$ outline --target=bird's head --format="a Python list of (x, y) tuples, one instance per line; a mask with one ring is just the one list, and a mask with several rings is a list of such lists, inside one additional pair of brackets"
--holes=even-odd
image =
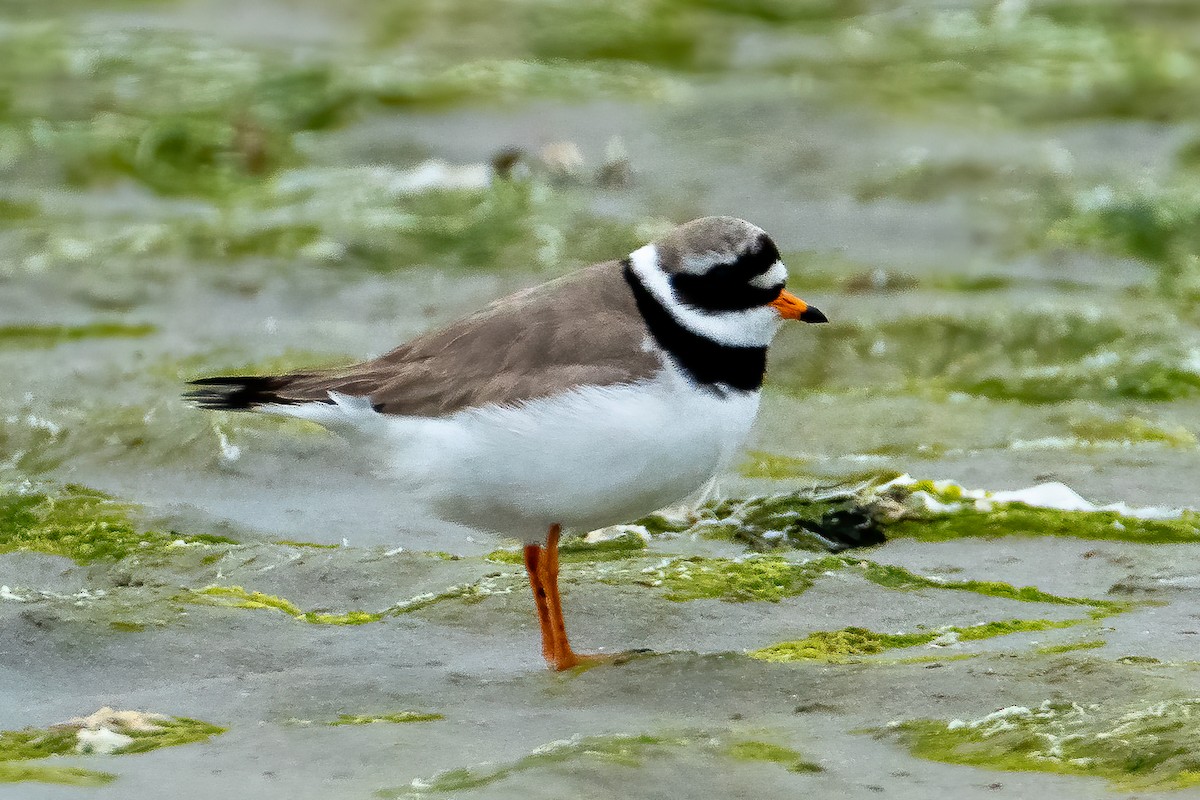
[(661, 239), (630, 254), (628, 264), (642, 285), (685, 329), (721, 344), (736, 347), (766, 347), (785, 319), (821, 324), (828, 321), (823, 313), (785, 289), (788, 274), (773, 240), (759, 227), (734, 217), (706, 217), (683, 224)]

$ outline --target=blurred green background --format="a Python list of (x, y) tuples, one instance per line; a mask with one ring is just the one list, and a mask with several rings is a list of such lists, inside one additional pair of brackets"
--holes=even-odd
[[(1196, 0), (493, 0), (110, 0), (0, 0), (0, 775), (22, 798), (158, 797), (169, 774), (186, 797), (407, 797), (434, 793), (500, 797), (642, 796), (875, 797), (1097, 796), (1104, 775), (1120, 790), (1194, 785), (1198, 774), (1195, 699), (1195, 514), (1159, 523), (1006, 507), (942, 518), (967, 522), (950, 533), (920, 515), (884, 547), (816, 561), (799, 549), (751, 559), (744, 542), (687, 534), (574, 545), (563, 566), (572, 635), (580, 649), (647, 647), (656, 655), (575, 677), (542, 673), (532, 608), (517, 554), (491, 538), (425, 520), (353, 450), (309, 424), (196, 410), (180, 401), (185, 381), (208, 374), (269, 372), (371, 357), (507, 293), (633, 249), (694, 216), (730, 213), (763, 226), (781, 246), (795, 293), (823, 309), (832, 324), (786, 328), (773, 346), (763, 410), (746, 459), (721, 480), (731, 518), (795, 519), (787, 498), (741, 503), (740, 499), (899, 472), (998, 491), (1059, 479), (1095, 502), (1194, 509), (1200, 447), (1200, 5)], [(230, 728), (211, 742), (116, 759), (71, 756), (72, 734), (44, 728), (106, 705), (197, 717), (191, 742)], [(1092, 775), (1093, 779), (987, 771), (916, 759), (897, 743), (935, 761)]]
[(749, 477), (819, 478), (893, 469), (999, 487), (1053, 474), (1100, 498), (1187, 503), (1200, 417), (1196, 298), (1200, 295), (1200, 11), (1187, 0), (899, 3), (882, 0), (624, 0), (620, 2), (356, 2), (337, 7), (303, 2), (8, 2), (0, 19), (0, 351), (7, 376), (0, 440), (17, 475), (63, 474), (140, 495), (148, 466), (218, 469), (237, 444), (277, 425), (190, 414), (175, 401), (179, 381), (221, 368), (269, 369), (368, 356), (510, 290), (628, 250), (699, 214), (737, 214), (767, 228), (786, 254), (793, 289), (828, 312), (832, 326), (786, 332), (772, 354), (771, 398)]

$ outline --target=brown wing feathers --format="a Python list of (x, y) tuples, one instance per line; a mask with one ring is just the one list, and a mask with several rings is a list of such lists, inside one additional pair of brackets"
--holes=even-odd
[(660, 365), (659, 358), (642, 347), (648, 332), (616, 261), (584, 269), (567, 277), (502, 299), (476, 314), (418, 338), (378, 358), (349, 367), (276, 376), (212, 377), (191, 382), (199, 388), (186, 397), (205, 409), (250, 410), (262, 405), (330, 402), (329, 391), (370, 398), (377, 411), (396, 415), (443, 416), (464, 408), (495, 403), (509, 405), (567, 390), (580, 384), (613, 385), (649, 377)]

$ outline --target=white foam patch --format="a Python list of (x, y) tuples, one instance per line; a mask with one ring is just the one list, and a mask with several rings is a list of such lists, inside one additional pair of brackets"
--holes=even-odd
[[(913, 497), (923, 504), (926, 510), (936, 513), (951, 513), (965, 508), (968, 501), (974, 501), (973, 506), (979, 510), (989, 510), (996, 504), (1019, 503), (1033, 507), (1065, 511), (1086, 512), (1114, 512), (1127, 517), (1155, 520), (1177, 519), (1183, 515), (1183, 509), (1153, 506), (1147, 507), (1135, 507), (1122, 502), (1099, 506), (1089, 501), (1061, 482), (1050, 482), (1016, 490), (992, 492), (976, 489), (966, 489), (949, 480), (933, 482), (934, 489), (941, 494), (953, 488), (960, 491), (964, 502), (945, 503), (923, 491), (914, 492)], [(909, 475), (903, 475), (879, 487), (879, 492), (893, 486), (910, 486), (918, 482)]]
[(112, 730), (106, 727), (101, 727), (94, 730), (85, 728), (77, 731), (76, 751), (82, 753), (110, 754), (133, 743), (133, 737)]
[(486, 163), (453, 164), (437, 159), (430, 159), (410, 169), (402, 170), (384, 166), (370, 166), (339, 168), (312, 168), (291, 170), (281, 174), (274, 183), (277, 191), (284, 194), (319, 193), (335, 185), (362, 196), (381, 195), (397, 197), (437, 189), (461, 190), (482, 189), (490, 185), (492, 178), (492, 168)]
[(948, 513), (961, 510), (963, 504), (957, 503), (945, 503), (939, 500), (930, 493), (923, 491), (918, 491), (911, 494), (911, 499), (915, 502), (920, 504), (923, 510), (934, 513)]
[(240, 459), (241, 453), (241, 449), (238, 445), (231, 443), (224, 431), (218, 427), (214, 426), (218, 440), (221, 456), (224, 461), (232, 463)]
[(590, 544), (614, 540), (632, 534), (647, 542), (651, 541), (652, 537), (649, 531), (645, 526), (633, 524), (620, 524), (599, 529), (590, 532), (584, 537), (584, 541)]

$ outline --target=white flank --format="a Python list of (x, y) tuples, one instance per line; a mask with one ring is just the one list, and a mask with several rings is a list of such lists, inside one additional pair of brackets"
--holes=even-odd
[(759, 392), (733, 392), (722, 395), (699, 388), (669, 362), (657, 377), (637, 383), (603, 387), (589, 386), (513, 406), (492, 405), (467, 409), (443, 418), (384, 415), (375, 411), (369, 399), (330, 393), (334, 402), (262, 406), (263, 411), (317, 422), (350, 438), (369, 452), (381, 475), (398, 483), (399, 489), (443, 519), (531, 541), (540, 541), (549, 525), (557, 523), (574, 530), (587, 531), (632, 520), (688, 497), (730, 464), (741, 449), (757, 413)]
[(333, 403), (312, 402), (293, 404), (264, 404), (256, 409), (266, 413), (292, 417), (316, 423), (347, 436), (356, 434), (379, 435), (384, 416), (376, 412), (370, 397), (354, 396), (330, 390), (328, 394)]
[(587, 387), (513, 406), (489, 406), (466, 410), (442, 419), (373, 416), (386, 422), (388, 432), (381, 444), (390, 463), (389, 476), (414, 493), (421, 494), (432, 510), (446, 519), (532, 541), (540, 539), (554, 522), (582, 532), (630, 521), (688, 496), (732, 462), (747, 436), (758, 408), (759, 393), (732, 393), (722, 396), (696, 387), (673, 367), (667, 367), (657, 378), (639, 383), (608, 387)]

